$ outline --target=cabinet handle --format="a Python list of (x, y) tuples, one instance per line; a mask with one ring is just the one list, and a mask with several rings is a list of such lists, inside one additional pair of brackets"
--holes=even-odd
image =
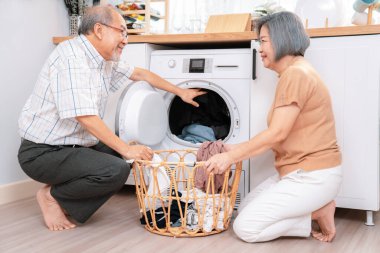
[(257, 76), (256, 78), (256, 60), (257, 50), (255, 49), (253, 49), (252, 54), (252, 59), (253, 57), (252, 62), (252, 80), (256, 80)]
[(240, 66), (236, 65), (217, 65), (214, 67), (219, 68), (237, 68)]

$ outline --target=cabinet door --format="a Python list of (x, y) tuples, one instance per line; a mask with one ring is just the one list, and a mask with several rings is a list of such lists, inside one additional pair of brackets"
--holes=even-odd
[[(250, 120), (251, 118), (250, 127), (250, 134), (251, 138), (267, 128), (267, 115), (272, 104), (276, 88), (278, 78), (276, 73), (273, 71), (265, 68), (262, 63), (259, 53), (259, 44), (255, 41), (253, 41), (251, 46), (253, 50), (257, 50), (256, 57), (256, 77), (251, 88), (251, 103)], [(277, 172), (274, 168), (274, 156), (272, 151), (269, 150), (264, 153), (250, 159), (250, 189), (252, 190), (264, 180), (270, 176), (275, 174)]]
[(321, 75), (329, 89), (332, 99), (337, 131), (338, 142), (341, 148), (343, 159), (342, 165), (344, 174), (341, 190), (337, 198), (337, 205), (341, 207), (369, 210), (379, 210), (379, 167), (378, 163), (379, 151), (379, 95), (380, 51), (379, 47), (380, 39), (379, 35), (340, 37), (332, 38), (318, 38), (312, 39), (312, 44), (306, 56)]
[[(380, 50), (379, 46), (380, 40), (380, 35), (368, 35), (364, 36), (329, 37), (321, 38), (312, 38), (310, 47), (307, 51), (305, 56), (317, 70), (328, 87), (332, 98), (333, 108), (335, 117), (338, 142), (341, 148), (343, 159), (342, 165), (344, 174), (341, 190), (336, 200), (339, 207), (369, 210), (379, 210), (379, 167), (378, 163), (379, 153), (379, 98)], [(257, 78), (254, 82), (252, 91), (251, 134), (253, 135), (265, 128), (266, 115), (273, 98), (277, 79), (275, 74), (262, 66), (261, 60), (257, 58)], [(265, 154), (263, 158), (257, 158), (251, 159), (252, 177), (251, 185), (257, 184), (263, 178), (255, 178), (255, 169), (258, 176), (266, 175), (268, 170), (273, 172), (273, 155)], [(253, 48), (258, 46), (252, 43)]]

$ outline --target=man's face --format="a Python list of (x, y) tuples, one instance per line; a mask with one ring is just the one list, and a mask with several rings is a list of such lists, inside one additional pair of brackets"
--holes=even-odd
[(122, 53), (123, 48), (127, 43), (126, 25), (125, 21), (119, 13), (113, 12), (113, 19), (112, 23), (108, 24), (102, 24), (105, 30), (105, 34), (104, 38), (102, 42), (102, 55), (107, 61), (111, 60), (112, 61), (118, 61)]

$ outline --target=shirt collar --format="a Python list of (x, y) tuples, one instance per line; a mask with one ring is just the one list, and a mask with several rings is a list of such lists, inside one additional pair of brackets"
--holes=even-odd
[(85, 35), (79, 35), (77, 38), (79, 42), (84, 48), (86, 53), (94, 65), (98, 66), (106, 62), (105, 61), (105, 60), (95, 48), (87, 38)]
[(278, 74), (278, 77), (281, 77), (282, 74), (286, 72), (286, 69), (287, 71), (289, 67), (294, 65), (296, 62), (301, 60), (305, 58), (302, 56), (295, 56), (294, 59), (291, 60), (281, 73)]

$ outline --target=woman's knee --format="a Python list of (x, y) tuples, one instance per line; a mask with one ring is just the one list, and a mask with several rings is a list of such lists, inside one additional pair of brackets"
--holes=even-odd
[(258, 228), (258, 227), (252, 219), (247, 219), (249, 218), (243, 215), (238, 215), (233, 224), (233, 229), (236, 235), (242, 240), (248, 242), (256, 242), (259, 236), (262, 231), (263, 230)]

